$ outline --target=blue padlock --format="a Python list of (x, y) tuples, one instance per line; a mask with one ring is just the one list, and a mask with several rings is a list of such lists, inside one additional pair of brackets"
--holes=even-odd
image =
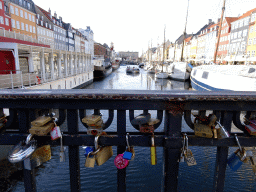
[(93, 147), (86, 146), (85, 148), (84, 146), (85, 154), (84, 152), (85, 157), (87, 157), (89, 153), (94, 151), (96, 149)]
[(241, 166), (243, 163), (242, 159), (243, 161), (246, 157), (246, 153), (241, 159), (239, 156), (237, 153), (238, 153), (239, 149), (228, 158), (228, 162), (227, 162), (229, 166), (233, 171), (237, 171)]
[(123, 154), (123, 158), (127, 160), (131, 160), (133, 154), (131, 152), (125, 151)]

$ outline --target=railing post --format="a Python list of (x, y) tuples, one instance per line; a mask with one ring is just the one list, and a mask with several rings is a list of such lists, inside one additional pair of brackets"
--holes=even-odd
[[(217, 147), (216, 162), (215, 167), (214, 180), (213, 191), (220, 192), (221, 192), (224, 190), (225, 178), (225, 174), (227, 165), (228, 149), (230, 148), (226, 147)], [(226, 130), (230, 133), (232, 120), (233, 114), (231, 111), (227, 111), (222, 114), (221, 121), (220, 123), (224, 126)]]
[[(70, 182), (71, 192), (79, 192), (81, 191), (80, 172), (80, 167), (79, 150), (79, 146), (69, 146), (69, 162), (70, 178)], [(76, 109), (68, 109), (67, 111), (67, 115), (68, 133), (71, 135), (78, 134), (78, 110)]]
[(11, 70), (11, 79), (12, 89), (14, 89), (13, 80), (13, 74)]
[[(177, 191), (178, 183), (178, 179), (179, 165), (178, 160), (180, 156), (180, 149), (168, 147), (164, 146), (163, 159), (164, 169), (163, 190), (164, 192)], [(165, 118), (164, 129), (166, 138), (171, 137), (180, 137), (181, 135), (181, 131), (182, 113), (174, 114), (170, 111), (166, 110), (165, 113)]]
[[(31, 163), (30, 158), (27, 158), (24, 162), (23, 160), (23, 165), (24, 183), (25, 191), (28, 192), (36, 192), (36, 177), (34, 168)], [(19, 125), (19, 129), (20, 133), (28, 133), (29, 125), (29, 111), (26, 109), (19, 109), (18, 111), (17, 109)]]
[[(118, 110), (117, 113), (117, 133), (120, 141), (118, 142), (124, 144), (122, 145), (118, 145), (117, 148), (117, 154), (122, 154), (126, 149), (126, 142), (125, 138), (126, 132), (126, 111), (124, 110)], [(122, 169), (117, 169), (117, 191), (120, 192), (126, 192), (126, 168)], [(122, 140), (120, 139), (123, 138)]]

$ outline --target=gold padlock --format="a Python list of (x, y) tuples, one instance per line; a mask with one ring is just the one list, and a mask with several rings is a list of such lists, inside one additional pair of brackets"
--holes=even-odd
[(194, 128), (195, 136), (202, 137), (211, 138), (213, 137), (213, 133), (210, 126), (199, 123), (194, 123)]
[(91, 155), (91, 154), (90, 152), (87, 156), (85, 163), (85, 167), (88, 167), (93, 168), (95, 164), (95, 155)]
[(45, 162), (49, 161), (51, 158), (51, 150), (50, 145), (45, 145), (43, 146), (42, 146), (36, 149), (34, 153), (33, 153), (31, 157), (31, 161), (34, 162), (36, 167), (41, 165)]
[(49, 122), (52, 121), (52, 117), (48, 116), (41, 116), (39, 117), (35, 120), (31, 122), (31, 125), (34, 126), (39, 127), (43, 126)]
[(94, 124), (101, 120), (101, 116), (99, 115), (91, 115), (84, 117), (82, 120), (82, 122), (87, 124), (88, 125)]
[(112, 146), (99, 147), (98, 143), (99, 135), (98, 135), (96, 136), (95, 137), (95, 142), (94, 140), (95, 146), (95, 150), (98, 151), (95, 155), (96, 164), (99, 166), (103, 164), (114, 155), (113, 154)]
[(50, 122), (42, 126), (34, 126), (29, 129), (29, 133), (35, 135), (42, 136), (46, 135), (54, 128), (55, 124), (52, 122)]

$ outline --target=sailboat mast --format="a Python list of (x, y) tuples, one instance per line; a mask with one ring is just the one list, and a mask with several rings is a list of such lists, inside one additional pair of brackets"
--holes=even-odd
[(223, 0), (223, 4), (221, 17), (219, 30), (218, 31), (218, 35), (216, 49), (214, 55), (214, 61), (212, 62), (216, 63), (217, 53), (219, 45), (220, 40), (220, 36), (222, 28), (222, 24), (225, 10), (225, 6), (226, 0)]
[(184, 47), (186, 36), (186, 30), (187, 22), (188, 14), (189, 4), (189, 0), (188, 1), (187, 11), (186, 20), (185, 27), (183, 37), (182, 48), (181, 57), (181, 61), (185, 60), (184, 59), (183, 57)]
[(162, 73), (163, 71), (163, 67), (165, 59), (165, 30), (166, 26), (164, 29), (164, 37), (163, 50), (163, 58), (162, 69)]

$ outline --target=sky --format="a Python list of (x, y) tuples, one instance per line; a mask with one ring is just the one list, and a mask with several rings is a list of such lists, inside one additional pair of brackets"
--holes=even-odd
[[(156, 46), (164, 42), (164, 28), (166, 28), (165, 36), (166, 40), (173, 42), (184, 32), (188, 4), (189, 6), (186, 32), (189, 34), (198, 32), (210, 19), (216, 22), (221, 16), (221, 12), (223, 4), (223, 0), (131, 0), (127, 1), (121, 0), (45, 0), (33, 0), (36, 5), (48, 11), (50, 7), (52, 14), (56, 11), (58, 18), (60, 15), (65, 23), (71, 23), (74, 28), (81, 28), (86, 29), (87, 26), (90, 26), (94, 33), (94, 39), (97, 43), (106, 44), (114, 43), (114, 48), (116, 52), (123, 51), (135, 51), (141, 53), (146, 51), (152, 42), (152, 47)], [(225, 16), (230, 17), (236, 17), (256, 7), (255, 0), (226, 0)]]

